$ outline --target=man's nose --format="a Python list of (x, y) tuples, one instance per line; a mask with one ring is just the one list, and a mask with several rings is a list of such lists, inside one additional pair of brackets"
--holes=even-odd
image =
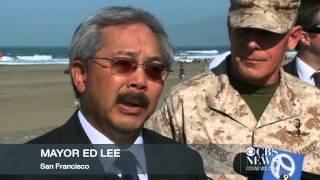
[(136, 90), (145, 91), (147, 90), (147, 77), (145, 71), (144, 66), (138, 66), (136, 70), (130, 75), (129, 76), (128, 88), (135, 88)]
[(247, 47), (251, 50), (259, 50), (260, 48), (260, 47), (259, 43), (255, 40), (251, 40), (247, 42)]
[(249, 31), (246, 35), (245, 42), (247, 47), (251, 50), (257, 50), (261, 49), (261, 47), (259, 41), (259, 37), (257, 37), (256, 33), (253, 31)]

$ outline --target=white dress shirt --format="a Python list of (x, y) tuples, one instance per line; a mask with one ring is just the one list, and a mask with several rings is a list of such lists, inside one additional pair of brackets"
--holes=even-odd
[(315, 84), (314, 80), (312, 76), (315, 72), (318, 72), (315, 70), (310, 66), (303, 61), (298, 57), (296, 59), (296, 64), (298, 75), (299, 75), (299, 79), (300, 79), (314, 86), (315, 86)]
[(210, 62), (209, 66), (209, 70), (211, 70), (218, 66), (222, 61), (224, 61), (227, 56), (231, 54), (231, 52), (229, 51), (227, 51), (214, 57), (214, 59)]
[[(100, 132), (91, 125), (83, 115), (81, 111), (79, 109), (78, 113), (78, 117), (83, 128), (91, 143), (94, 144), (114, 144), (114, 142)], [(137, 170), (138, 168), (138, 172), (144, 172), (143, 174), (138, 174), (140, 180), (148, 180), (148, 176), (144, 171), (146, 168), (146, 163), (145, 156), (143, 148), (129, 148), (130, 151), (137, 157), (138, 165)], [(134, 144), (144, 144), (142, 134), (142, 130), (139, 135), (135, 141), (134, 140)], [(103, 165), (105, 170), (110, 168), (113, 163), (113, 161), (109, 160), (108, 161), (104, 161)], [(121, 173), (117, 175), (121, 176)]]

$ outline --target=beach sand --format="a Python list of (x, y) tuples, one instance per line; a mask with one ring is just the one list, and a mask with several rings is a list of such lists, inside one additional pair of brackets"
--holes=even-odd
[[(22, 143), (34, 138), (50, 130), (63, 124), (71, 116), (74, 111), (73, 104), (74, 100), (74, 95), (70, 80), (69, 74), (65, 74), (62, 72), (66, 69), (67, 65), (30, 65), (26, 66), (0, 66), (0, 123), (0, 144), (13, 143)], [(186, 76), (188, 78), (200, 72), (205, 67), (209, 67), (204, 63), (200, 63), (196, 64), (184, 64)], [(179, 82), (178, 77), (178, 65), (174, 65), (173, 68), (174, 72), (169, 75), (163, 95), (170, 89)]]

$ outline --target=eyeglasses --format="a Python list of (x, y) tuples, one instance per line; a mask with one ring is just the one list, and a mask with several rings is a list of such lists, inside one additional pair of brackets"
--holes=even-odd
[(166, 65), (152, 62), (140, 64), (135, 61), (132, 59), (123, 57), (105, 58), (96, 57), (92, 57), (88, 59), (96, 60), (94, 59), (102, 60), (106, 60), (111, 62), (111, 66), (108, 66), (104, 64), (99, 63), (96, 61), (92, 61), (104, 68), (109, 68), (111, 69), (111, 73), (119, 75), (128, 76), (135, 71), (138, 67), (139, 66), (143, 67), (148, 78), (155, 81), (162, 81), (166, 79), (170, 71), (171, 72), (172, 72)]

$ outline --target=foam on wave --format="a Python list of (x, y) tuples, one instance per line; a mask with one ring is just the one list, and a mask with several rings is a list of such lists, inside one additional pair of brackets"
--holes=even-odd
[(17, 59), (28, 61), (46, 61), (54, 59), (52, 57), (52, 55), (40, 55), (36, 54), (32, 56), (17, 56), (16, 55)]

